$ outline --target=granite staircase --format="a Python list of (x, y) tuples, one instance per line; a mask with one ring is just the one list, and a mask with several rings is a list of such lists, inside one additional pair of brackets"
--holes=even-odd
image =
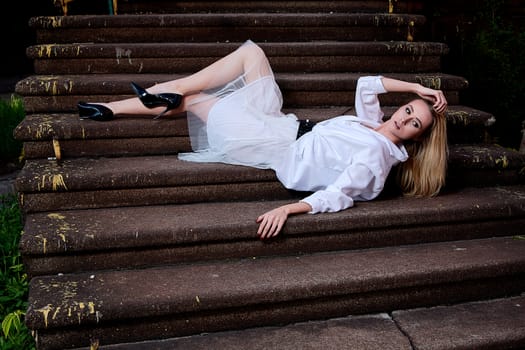
[[(460, 104), (460, 92), (469, 87), (465, 78), (441, 73), (441, 58), (449, 52), (446, 44), (424, 41), (426, 18), (419, 13), (424, 2), (410, 1), (253, 1), (144, 2), (132, 0), (119, 4), (119, 15), (35, 17), (28, 23), (36, 32), (36, 44), (27, 49), (27, 55), (34, 60), (35, 74), (17, 83), (16, 92), (23, 97), (27, 115), (14, 132), (16, 138), (23, 141), (26, 163), (15, 182), (24, 214), (24, 233), (19, 244), (30, 281), (29, 302), (25, 322), (34, 333), (37, 349), (512, 349), (525, 347), (525, 198), (525, 155), (491, 143), (488, 130), (498, 117)], [(221, 164), (197, 164), (179, 161), (176, 153), (190, 150), (185, 117), (154, 120), (147, 116), (119, 116), (109, 123), (78, 119), (76, 102), (115, 100), (132, 96), (131, 80), (145, 86), (189, 74), (232, 51), (250, 38), (266, 51), (284, 96), (285, 108), (303, 118), (321, 120), (353, 111), (356, 80), (361, 75), (382, 74), (442, 89), (449, 100), (448, 122), (450, 155), (447, 185), (442, 194), (432, 199), (402, 198), (390, 182), (380, 198), (339, 213), (291, 216), (281, 236), (265, 243), (257, 239), (255, 217), (269, 209), (305, 195), (284, 189), (271, 171)], [(380, 96), (387, 117), (410, 96), (390, 93)]]

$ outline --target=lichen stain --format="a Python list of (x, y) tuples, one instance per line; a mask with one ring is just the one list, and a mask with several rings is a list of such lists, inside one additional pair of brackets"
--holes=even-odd
[(131, 57), (132, 51), (128, 49), (116, 48), (116, 56), (117, 64), (120, 64), (120, 59), (124, 57), (125, 58), (127, 58), (128, 62), (128, 64), (132, 65), (132, 61)]
[(48, 316), (52, 309), (51, 303), (35, 311), (41, 313), (44, 319), (44, 324), (46, 329), (48, 326)]
[(46, 254), (47, 250), (47, 238), (42, 235), (37, 235), (34, 237), (42, 240), (42, 248), (43, 254)]
[(53, 191), (57, 191), (61, 188), (65, 190), (68, 190), (66, 183), (65, 183), (63, 175), (59, 174), (50, 174), (48, 175), (43, 175), (39, 184), (38, 185), (38, 190), (40, 191), (46, 188), (46, 183), (51, 183), (51, 187)]
[(60, 311), (61, 307), (59, 305), (59, 308), (58, 306), (53, 314), (52, 318), (53, 320), (56, 319), (57, 315)]
[(39, 58), (46, 57), (56, 56), (56, 46), (53, 44), (49, 44), (47, 45), (41, 45), (38, 50), (37, 54)]
[(58, 93), (58, 82), (55, 80), (51, 81), (47, 81), (43, 82), (45, 91), (47, 92), (51, 92), (52, 95), (57, 95)]
[(62, 18), (64, 17), (59, 16), (55, 16), (53, 17), (49, 17), (50, 21), (48, 22), (50, 27), (57, 28), (62, 26)]
[(414, 27), (415, 25), (414, 21), (410, 21), (408, 25), (407, 36), (407, 41), (409, 42), (413, 42), (414, 40)]
[(57, 228), (55, 232), (58, 237), (60, 238), (58, 242), (58, 246), (60, 249), (61, 245), (62, 241), (64, 245), (64, 250), (67, 250), (67, 233), (73, 230), (72, 229), (70, 225), (70, 224), (64, 221), (66, 218), (65, 216), (57, 213), (49, 213), (51, 214), (47, 214), (48, 218), (55, 220), (60, 221)]
[(80, 283), (72, 281), (64, 282), (56, 281), (56, 283), (46, 284), (42, 281), (40, 281), (40, 288), (50, 294), (62, 294), (58, 296), (61, 298), (59, 305), (48, 304), (36, 310), (38, 313), (42, 314), (44, 320), (45, 328), (48, 328), (50, 319), (48, 315), (52, 315), (51, 320), (55, 320), (61, 315), (62, 315), (68, 318), (74, 317), (80, 325), (83, 317), (94, 315), (97, 323), (98, 323), (101, 317), (101, 313), (97, 311), (95, 302), (90, 300), (75, 300), (78, 295), (77, 291)]
[(441, 77), (437, 76), (417, 76), (416, 79), (420, 84), (430, 88), (432, 88), (436, 90), (440, 90), (441, 88)]
[(47, 216), (48, 218), (53, 219), (60, 220), (64, 220), (66, 217), (64, 215), (56, 213), (49, 213)]
[[(37, 84), (42, 85), (45, 91), (55, 96), (59, 94), (59, 81), (57, 77), (53, 76), (50, 76), (46, 77), (41, 77), (39, 82)], [(70, 80), (62, 82), (62, 85), (66, 92), (72, 93), (73, 85), (74, 85), (73, 81)], [(32, 82), (31, 84), (35, 83), (36, 82)]]
[(495, 163), (498, 165), (501, 164), (501, 167), (505, 169), (506, 168), (507, 168), (509, 164), (508, 158), (504, 155), (497, 159), (496, 159)]
[(469, 120), (469, 113), (464, 111), (450, 111), (446, 113), (452, 119), (452, 123), (455, 124), (460, 124), (467, 125)]
[(64, 90), (69, 93), (71, 93), (73, 90), (73, 82), (71, 81), (65, 81), (63, 84)]
[[(44, 139), (49, 137), (54, 134), (54, 131), (52, 123), (52, 119), (48, 116), (42, 118), (42, 119), (37, 126), (36, 130), (35, 131), (35, 138), (38, 140)], [(31, 134), (31, 126), (28, 126), (27, 129), (29, 134)]]

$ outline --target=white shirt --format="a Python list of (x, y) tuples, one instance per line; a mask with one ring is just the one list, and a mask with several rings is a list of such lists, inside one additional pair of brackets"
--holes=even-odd
[(357, 85), (355, 105), (357, 116), (340, 116), (318, 123), (311, 132), (304, 135), (290, 146), (284, 156), (282, 161), (275, 169), (278, 178), (286, 188), (301, 191), (316, 191), (302, 200), (312, 207), (311, 213), (339, 211), (353, 206), (354, 201), (370, 200), (378, 196), (382, 190), (388, 174), (393, 166), (406, 160), (408, 156), (404, 146), (398, 146), (373, 129), (382, 123), (383, 116), (377, 95), (386, 92), (381, 80), (381, 76), (360, 77)]

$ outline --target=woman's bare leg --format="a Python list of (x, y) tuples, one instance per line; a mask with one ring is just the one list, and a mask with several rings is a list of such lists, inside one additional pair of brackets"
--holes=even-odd
[[(197, 98), (201, 91), (215, 87), (221, 86), (233, 80), (245, 72), (248, 83), (262, 76), (271, 74), (269, 64), (265, 55), (260, 47), (252, 43), (246, 44), (224, 57), (190, 76), (158, 84), (148, 88), (147, 91), (154, 94), (163, 93), (177, 93), (183, 95), (183, 101), (181, 105), (178, 109), (166, 113), (166, 115), (172, 115), (180, 113), (186, 110), (192, 99)], [(145, 107), (137, 97), (127, 99), (106, 103), (99, 103), (111, 109), (114, 114), (136, 114), (157, 115), (165, 108), (161, 107), (150, 109)]]

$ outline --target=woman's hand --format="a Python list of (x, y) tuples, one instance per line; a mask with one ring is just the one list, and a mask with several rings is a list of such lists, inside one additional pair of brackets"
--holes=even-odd
[(261, 239), (266, 239), (274, 237), (280, 233), (289, 215), (292, 214), (306, 213), (311, 211), (312, 207), (308, 203), (300, 201), (300, 202), (284, 205), (269, 211), (261, 215), (257, 218), (256, 222), (260, 224), (257, 233)]
[(279, 207), (272, 210), (261, 215), (257, 218), (256, 222), (260, 224), (257, 233), (261, 239), (265, 239), (273, 237), (277, 235), (281, 230), (285, 223), (287, 219), (288, 215), (287, 211), (283, 207)]
[(429, 88), (420, 85), (416, 91), (416, 92), (420, 97), (433, 103), (433, 107), (436, 112), (442, 113), (446, 110), (448, 103), (442, 91)]
[(383, 76), (382, 81), (383, 85), (386, 91), (391, 92), (408, 92), (415, 93), (420, 96), (420, 97), (433, 103), (433, 108), (439, 113), (443, 113), (446, 109), (448, 104), (444, 95), (442, 91), (428, 88), (418, 83), (406, 82), (401, 80), (384, 77)]

